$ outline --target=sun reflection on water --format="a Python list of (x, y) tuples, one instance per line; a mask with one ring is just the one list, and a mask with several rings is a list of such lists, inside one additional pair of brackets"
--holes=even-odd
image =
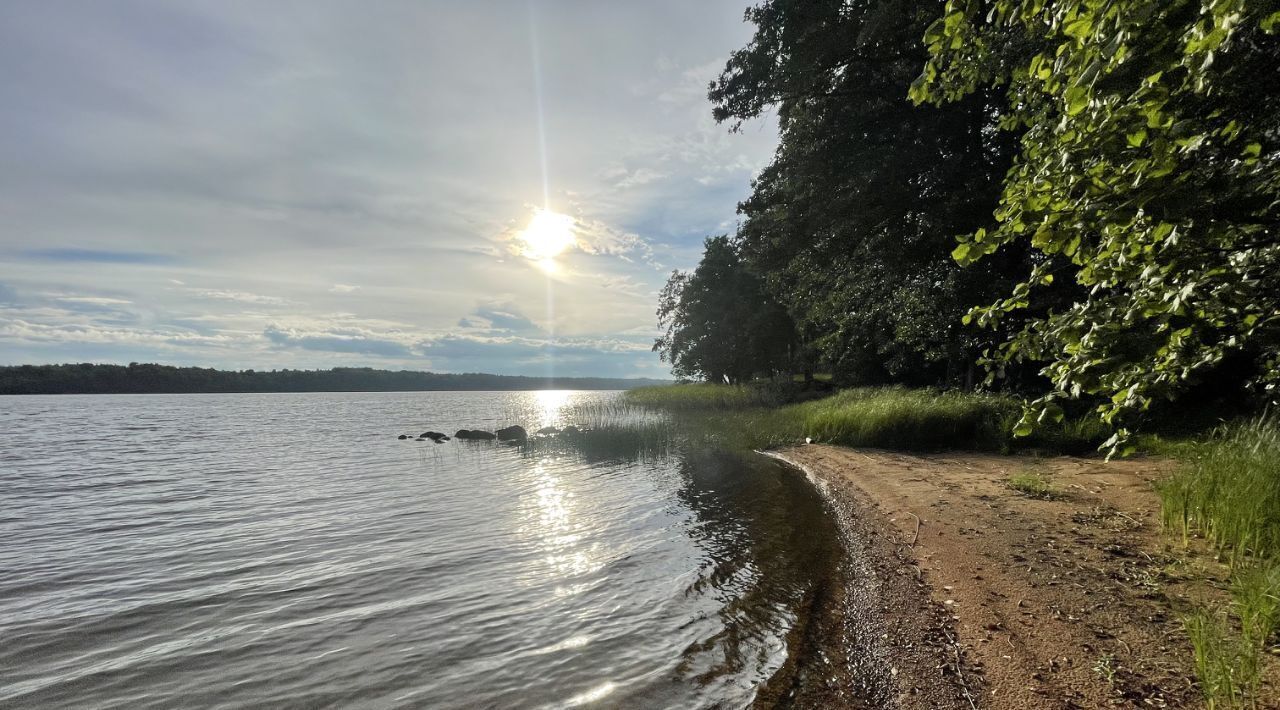
[(538, 410), (536, 414), (540, 422), (539, 426), (556, 426), (562, 418), (569, 402), (572, 392), (568, 390), (544, 390), (536, 393), (536, 406)]
[(601, 700), (613, 692), (616, 688), (616, 684), (612, 682), (606, 682), (590, 690), (575, 696), (569, 699), (566, 704), (571, 707), (589, 704)]
[[(522, 531), (534, 538), (550, 576), (566, 582), (597, 571), (604, 566), (604, 561), (597, 553), (598, 543), (588, 542), (583, 525), (576, 517), (576, 496), (553, 471), (549, 462), (540, 462), (533, 467), (533, 502), (529, 523), (522, 527)], [(557, 585), (556, 590), (557, 596), (581, 592), (590, 586), (578, 583)]]

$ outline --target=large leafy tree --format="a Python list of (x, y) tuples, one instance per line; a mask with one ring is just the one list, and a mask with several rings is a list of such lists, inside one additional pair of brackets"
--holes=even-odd
[(919, 104), (946, 105), (1001, 87), (1007, 96), (1000, 123), (1021, 134), (1018, 159), (1005, 180), (993, 223), (962, 236), (953, 256), (962, 264), (979, 264), (1006, 249), (1032, 247), (1040, 256), (1007, 297), (971, 312), (975, 322), (992, 327), (1024, 314), (1054, 277), (1074, 279), (1084, 292), (1074, 304), (1030, 319), (990, 355), (992, 373), (1017, 362), (1036, 361), (1051, 383), (1050, 391), (1030, 404), (1018, 431), (1027, 432), (1039, 421), (1061, 417), (1061, 400), (1099, 395), (1098, 415), (1117, 427), (1116, 446), (1153, 402), (1174, 397), (1228, 360), (1242, 378), (1263, 389), (1276, 387), (1280, 350), (1280, 79), (1277, 0), (950, 0), (924, 36), (930, 56), (910, 94)]
[(658, 309), (659, 327), (665, 331), (652, 347), (678, 376), (736, 384), (758, 376), (790, 371), (793, 363), (795, 339), (793, 326), (785, 311), (765, 293), (762, 281), (748, 269), (726, 236), (707, 238), (703, 258), (693, 272), (673, 272), (661, 294)]
[(998, 336), (962, 326), (959, 318), (973, 305), (988, 302), (1014, 285), (1004, 274), (1019, 274), (1026, 258), (1012, 250), (971, 270), (963, 269), (949, 258), (953, 235), (985, 224), (1012, 155), (1013, 139), (995, 130), (997, 91), (976, 91), (944, 106), (918, 108), (907, 99), (907, 91), (927, 55), (919, 39), (943, 3), (896, 0), (767, 0), (746, 13), (757, 29), (749, 44), (732, 55), (710, 91), (716, 119), (733, 125), (776, 109), (782, 138), (774, 160), (755, 181), (752, 195), (739, 206), (745, 219), (734, 238), (742, 253), (795, 320), (805, 346), (846, 382), (964, 383), (981, 348), (996, 341)]

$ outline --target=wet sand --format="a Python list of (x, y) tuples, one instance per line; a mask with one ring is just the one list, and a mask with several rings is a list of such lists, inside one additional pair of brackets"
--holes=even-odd
[[(844, 583), (835, 583), (804, 633), (789, 688), (768, 687), (756, 704), (771, 707), (1026, 708), (1202, 707), (1194, 682), (1193, 658), (1179, 618), (1193, 600), (1212, 595), (1224, 572), (1209, 559), (1189, 553), (1159, 526), (1159, 501), (1151, 484), (1167, 472), (1168, 463), (1156, 460), (1105, 462), (1097, 459), (1008, 457), (976, 454), (913, 455), (813, 445), (767, 453), (800, 469), (822, 490), (837, 513), (848, 550)], [(1010, 475), (1036, 471), (1060, 494), (1051, 499), (1031, 498), (1006, 486)]]

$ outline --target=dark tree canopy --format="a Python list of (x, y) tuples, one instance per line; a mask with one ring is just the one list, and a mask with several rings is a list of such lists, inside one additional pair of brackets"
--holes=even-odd
[[(1012, 142), (995, 132), (996, 92), (978, 93), (952, 104), (924, 109), (912, 105), (906, 94), (927, 55), (919, 39), (942, 5), (895, 0), (771, 0), (747, 12), (757, 31), (749, 46), (734, 53), (710, 91), (717, 120), (737, 122), (776, 107), (782, 136), (774, 161), (755, 181), (752, 195), (739, 206), (745, 220), (734, 238), (746, 260), (765, 277), (770, 291), (790, 311), (806, 344), (845, 382), (962, 383), (978, 353), (994, 337), (963, 326), (959, 319), (972, 306), (987, 302), (1011, 286), (1008, 264), (995, 262), (964, 270), (949, 257), (953, 235), (985, 224), (1011, 156)], [(1009, 254), (1005, 262), (1022, 263), (1018, 254)]]
[(726, 236), (706, 239), (704, 256), (695, 271), (689, 273), (673, 272), (661, 294), (658, 313), (660, 327), (665, 329), (664, 335), (657, 339), (653, 348), (672, 368), (677, 376), (719, 382), (739, 383), (760, 375), (769, 375), (786, 370), (791, 364), (794, 341), (792, 325), (784, 310), (765, 294), (762, 281), (748, 270)]

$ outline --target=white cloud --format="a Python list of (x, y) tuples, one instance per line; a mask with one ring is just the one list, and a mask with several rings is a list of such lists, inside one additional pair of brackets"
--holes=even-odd
[(219, 289), (192, 289), (193, 293), (202, 298), (251, 304), (281, 306), (291, 305), (295, 302), (280, 297), (268, 296), (242, 291)]

